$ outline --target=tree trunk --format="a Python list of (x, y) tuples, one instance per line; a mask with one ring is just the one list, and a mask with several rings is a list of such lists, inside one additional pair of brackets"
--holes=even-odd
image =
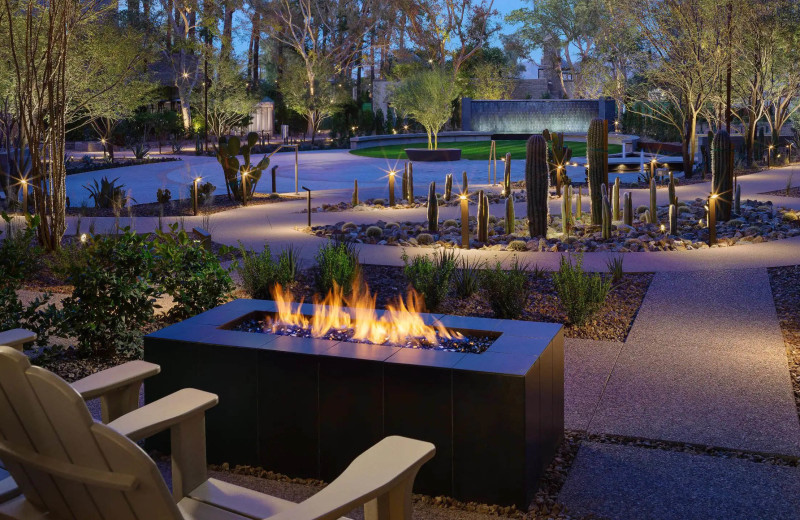
[(254, 16), (253, 23), (252, 38), (253, 42), (252, 57), (252, 84), (254, 89), (257, 89), (260, 81), (260, 73), (259, 69), (260, 63), (260, 35), (261, 31), (260, 26), (260, 15), (257, 11)]
[(221, 55), (224, 59), (228, 59), (231, 57), (232, 35), (232, 20), (235, 9), (229, 1), (224, 4), (224, 11), (223, 30), (221, 44)]
[(190, 92), (183, 82), (179, 80), (177, 86), (181, 109), (181, 114), (184, 127), (187, 130), (191, 129), (191, 121), (190, 98), (189, 100)]
[(690, 131), (692, 125), (689, 119), (686, 119), (684, 126), (684, 131), (682, 139), (682, 153), (684, 174), (687, 179), (693, 177), (693, 158), (691, 154)]

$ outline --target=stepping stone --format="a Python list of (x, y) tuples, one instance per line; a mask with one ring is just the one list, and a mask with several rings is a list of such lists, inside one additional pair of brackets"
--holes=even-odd
[(726, 520), (764, 518), (797, 518), (800, 507), (800, 469), (753, 462), (741, 459), (733, 459), (627, 446), (588, 442), (582, 445), (559, 496), (559, 501), (565, 505), (569, 513), (578, 516), (591, 514), (616, 520), (670, 520), (679, 519)]

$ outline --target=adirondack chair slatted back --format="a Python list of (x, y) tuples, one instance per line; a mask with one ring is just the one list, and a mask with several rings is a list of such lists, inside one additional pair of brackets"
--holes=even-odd
[[(93, 420), (81, 396), (59, 377), (41, 368), (31, 366), (26, 356), (8, 347), (0, 347), (0, 447), (7, 451), (0, 456), (28, 501), (61, 520), (146, 520), (153, 519), (178, 520), (182, 518), (154, 462), (133, 442), (104, 425)], [(111, 474), (136, 484), (122, 491), (107, 478)], [(95, 475), (101, 478), (87, 480), (86, 475)]]

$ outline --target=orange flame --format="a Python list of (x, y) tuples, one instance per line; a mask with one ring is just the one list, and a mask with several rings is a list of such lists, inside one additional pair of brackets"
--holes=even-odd
[(439, 338), (450, 339), (463, 339), (460, 333), (447, 330), (440, 322), (434, 326), (426, 325), (420, 313), (424, 307), (422, 297), (414, 289), (409, 289), (405, 302), (399, 295), (393, 303), (387, 305), (386, 311), (379, 317), (375, 309), (376, 297), (365, 284), (356, 282), (349, 296), (345, 296), (341, 287), (336, 285), (324, 298), (320, 299), (315, 294), (313, 301), (316, 307), (313, 316), (309, 317), (301, 313), (301, 302), (294, 305), (292, 293), (283, 289), (280, 285), (276, 285), (273, 295), (277, 308), (277, 315), (275, 319), (268, 319), (268, 325), (274, 333), (285, 327), (299, 327), (310, 330), (313, 337), (324, 337), (331, 332), (352, 330), (352, 340), (380, 344), (389, 343), (394, 344), (419, 343), (424, 341), (432, 345), (438, 344), (437, 331)]

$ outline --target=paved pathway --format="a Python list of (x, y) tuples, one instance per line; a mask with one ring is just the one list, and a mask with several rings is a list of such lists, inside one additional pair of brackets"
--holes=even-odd
[[(301, 257), (310, 261), (325, 240), (306, 234), (298, 229), (306, 223), (307, 215), (299, 212), (305, 207), (305, 200), (299, 200), (232, 210), (211, 216), (211, 228), (214, 240), (231, 245), (240, 241), (250, 248), (261, 249), (266, 240), (277, 250), (290, 244), (300, 247)], [(747, 267), (766, 267), (797, 264), (800, 257), (800, 236), (785, 240), (723, 248), (688, 251), (625, 253), (625, 270), (631, 272), (674, 271), (728, 269)], [(743, 198), (769, 199), (778, 205), (800, 210), (800, 199), (760, 195), (764, 192), (785, 188), (787, 179), (798, 170), (798, 165), (741, 177)], [(312, 214), (312, 224), (319, 225), (350, 221), (358, 223), (407, 220), (423, 222), (426, 218), (426, 207), (407, 210), (358, 211)], [(343, 174), (328, 163), (334, 154), (327, 152), (313, 152), (302, 156), (300, 181), (315, 185), (305, 176), (315, 175), (321, 186), (335, 185), (338, 181), (326, 182), (328, 178), (340, 179)], [(561, 253), (537, 252), (519, 253), (471, 250), (458, 252), (469, 257), (508, 263), (514, 256), (522, 256), (525, 261), (550, 269), (558, 268)], [(191, 178), (199, 168), (209, 171), (209, 175), (222, 175), (214, 158), (186, 157), (183, 164), (167, 163), (148, 167), (174, 168), (173, 172), (149, 173), (159, 179), (181, 177)], [(362, 259), (368, 263), (384, 265), (402, 265), (402, 248), (363, 244), (360, 248)], [(133, 193), (140, 203), (145, 185), (154, 193), (157, 185), (140, 171), (128, 172), (138, 167), (113, 170), (127, 184), (139, 183)], [(313, 206), (351, 199), (350, 188), (313, 192)], [(680, 200), (690, 200), (707, 195), (710, 183), (678, 186), (677, 193)], [(605, 271), (607, 261), (614, 253), (589, 253), (584, 255), (584, 265), (590, 270)], [(376, 185), (368, 183), (360, 190), (362, 199), (374, 196), (386, 197), (385, 179)], [(139, 230), (152, 230), (157, 224), (156, 218), (136, 218), (133, 226)], [(649, 190), (632, 190), (635, 205), (647, 203)], [(99, 232), (115, 225), (112, 218), (93, 219)], [(457, 217), (458, 208), (441, 208), (440, 219)], [(205, 225), (202, 218), (183, 218), (186, 227)], [(68, 183), (70, 191), (85, 180), (79, 176), (70, 176)], [(411, 248), (409, 254), (427, 254), (430, 248)], [(659, 203), (666, 202), (667, 190), (658, 190)], [(442, 178), (448, 167), (427, 165), (426, 168), (439, 168), (438, 172)], [(553, 200), (550, 211), (558, 214), (560, 201)], [(503, 209), (494, 204), (490, 211), (499, 215)], [(517, 214), (525, 214), (524, 204), (517, 204)], [(71, 218), (70, 232), (74, 232), (75, 218)], [(353, 180), (347, 170), (348, 186)], [(121, 225), (127, 225), (129, 220), (123, 217)], [(360, 160), (375, 161), (380, 160), (355, 157)], [(82, 230), (89, 226), (84, 218)], [(288, 157), (281, 156), (278, 160), (289, 161)], [(800, 174), (794, 177), (800, 182)]]
[[(789, 374), (786, 353), (765, 268), (656, 274), (625, 344), (568, 339), (566, 353), (566, 428), (601, 434), (666, 441), (796, 457), (800, 455), (800, 426)], [(617, 519), (672, 518), (800, 518), (800, 470), (742, 460), (598, 443), (585, 443), (581, 448), (560, 497), (573, 512), (592, 513)]]

